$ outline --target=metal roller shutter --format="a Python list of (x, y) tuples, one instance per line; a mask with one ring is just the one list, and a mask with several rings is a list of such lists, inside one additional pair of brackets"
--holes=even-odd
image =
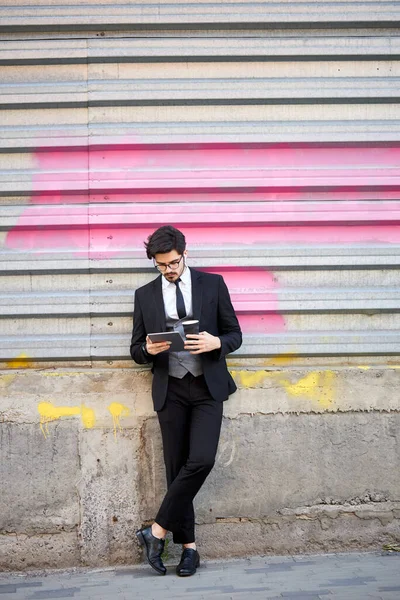
[(0, 178), (1, 360), (78, 361), (127, 359), (135, 288), (155, 277), (143, 250), (143, 239), (160, 224), (171, 223), (182, 229), (187, 238), (192, 265), (221, 273), (225, 277), (246, 336), (237, 357), (296, 355), (309, 356), (389, 355), (400, 354), (400, 250), (400, 131), (399, 2), (152, 2), (117, 5), (106, 0), (56, 3), (21, 0), (18, 5), (0, 5)]

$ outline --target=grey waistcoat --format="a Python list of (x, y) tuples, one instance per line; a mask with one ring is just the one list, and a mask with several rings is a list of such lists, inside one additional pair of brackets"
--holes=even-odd
[[(169, 375), (181, 379), (189, 372), (196, 377), (203, 373), (200, 355), (191, 355), (188, 351), (174, 352), (170, 351), (169, 354)], [(167, 331), (178, 330), (184, 338), (184, 332), (180, 320), (166, 318)], [(191, 319), (193, 315), (186, 315), (185, 320)]]

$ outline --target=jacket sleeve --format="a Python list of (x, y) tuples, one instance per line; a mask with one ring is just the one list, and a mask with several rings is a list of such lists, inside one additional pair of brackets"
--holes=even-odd
[(216, 358), (221, 359), (241, 346), (242, 342), (242, 332), (231, 301), (228, 289), (221, 275), (219, 278), (218, 297), (218, 323), (219, 335), (221, 342), (221, 348), (216, 351)]
[(135, 294), (133, 322), (133, 328), (130, 349), (131, 358), (138, 364), (147, 364), (152, 362), (152, 356), (148, 354), (144, 351), (143, 346), (146, 340), (146, 331), (143, 319), (143, 316), (138, 295), (136, 290)]

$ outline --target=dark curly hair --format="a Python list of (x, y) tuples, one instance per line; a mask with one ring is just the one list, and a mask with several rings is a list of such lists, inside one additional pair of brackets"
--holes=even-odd
[(186, 248), (186, 242), (184, 234), (182, 232), (170, 225), (166, 225), (159, 228), (150, 235), (144, 244), (146, 249), (147, 257), (151, 260), (157, 253), (167, 253), (176, 250), (181, 256)]

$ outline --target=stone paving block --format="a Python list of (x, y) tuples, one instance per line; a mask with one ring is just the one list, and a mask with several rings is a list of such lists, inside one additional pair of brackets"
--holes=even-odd
[(140, 572), (137, 568), (134, 568), (130, 569), (124, 569), (120, 571), (118, 569), (115, 573), (115, 577), (134, 576), (136, 576), (141, 573)]
[[(261, 582), (261, 585), (267, 586), (272, 593), (278, 594), (284, 591), (290, 591), (296, 587), (289, 581), (279, 580), (280, 581), (266, 579)], [(258, 585), (257, 582), (242, 581), (242, 585), (250, 586), (252, 582), (253, 585)]]
[(270, 591), (269, 587), (262, 586), (264, 587), (250, 587), (234, 588), (234, 593), (243, 593), (247, 592), (248, 593), (259, 592), (264, 591), (262, 592)]
[(326, 562), (329, 560), (333, 560), (337, 558), (338, 555), (335, 553), (325, 553), (327, 554), (320, 555), (316, 555), (300, 554), (294, 555), (291, 557), (294, 562), (297, 563), (311, 560), (315, 562), (315, 563)]
[[(110, 584), (110, 582), (106, 581), (101, 581), (97, 582), (90, 582), (82, 584), (81, 583), (79, 587), (83, 590), (88, 589), (96, 587), (97, 588), (101, 588), (108, 587)], [(76, 583), (78, 582), (73, 582)]]
[(14, 584), (2, 584), (4, 585), (0, 585), (0, 594), (12, 593), (16, 593), (17, 589), (17, 586)]
[(251, 557), (247, 559), (241, 559), (240, 562), (247, 566), (264, 566), (268, 564), (285, 563), (294, 563), (296, 558), (296, 557), (288, 555), (269, 555), (261, 558), (257, 557)]
[(76, 593), (80, 591), (80, 588), (74, 587), (72, 588), (65, 588), (49, 590), (42, 590), (39, 592), (35, 592), (31, 595), (27, 597), (27, 600), (40, 600), (60, 598), (73, 597)]
[(385, 598), (378, 593), (373, 592), (368, 594), (363, 594), (361, 598), (359, 591), (349, 591), (345, 590), (338, 593), (334, 593), (325, 600), (399, 600), (398, 597), (394, 598)]
[[(143, 579), (147, 579), (151, 577), (154, 579), (155, 575), (156, 577), (155, 573), (151, 567), (149, 565), (149, 568), (145, 570), (138, 572), (132, 575), (132, 577), (136, 580)], [(168, 573), (170, 571), (169, 569)]]
[(271, 572), (282, 571), (290, 571), (293, 569), (293, 565), (289, 564), (282, 564), (276, 563), (278, 564), (273, 564), (265, 566), (266, 567), (252, 568), (248, 568), (244, 569), (245, 574), (265, 573), (267, 574)]
[[(248, 592), (244, 593), (237, 593), (219, 594), (208, 596), (201, 596), (202, 600), (249, 600), (249, 596)], [(260, 592), (255, 592), (251, 594), (251, 599), (258, 600), (282, 600), (282, 596), (270, 595), (264, 591)], [(195, 600), (191, 595), (187, 600)]]
[[(182, 579), (177, 577), (176, 574), (173, 573), (169, 576), (174, 579), (177, 585), (184, 580), (185, 584), (185, 587), (189, 587), (191, 589), (195, 587), (204, 586), (211, 587), (215, 588), (226, 584), (227, 579), (231, 580), (231, 577), (223, 576), (225, 577), (218, 576), (216, 574), (212, 577), (205, 576), (204, 573), (200, 573), (197, 570), (197, 574), (189, 578)], [(167, 578), (169, 575), (167, 573)]]
[[(339, 568), (357, 569), (360, 565), (360, 561), (350, 560), (345, 560), (341, 558), (337, 558), (329, 563), (330, 564), (338, 565), (336, 566)], [(326, 565), (329, 561), (321, 561), (320, 565), (324, 562)]]
[(188, 593), (194, 591), (192, 592), (198, 593), (207, 591), (224, 592), (231, 592), (235, 591), (232, 585), (226, 585), (224, 586), (206, 586), (191, 588), (187, 588), (186, 591)]
[[(396, 586), (396, 587), (400, 585), (400, 570), (395, 573), (382, 573), (382, 576), (380, 576), (380, 581), (373, 587), (376, 587), (380, 585), (389, 586)], [(399, 600), (400, 600), (400, 594), (399, 596)]]
[(233, 586), (234, 588), (249, 587), (253, 586), (254, 587), (265, 586), (269, 585), (269, 580), (265, 577), (258, 576), (250, 577), (242, 575), (234, 574), (230, 576), (225, 578), (221, 581), (217, 581), (214, 579), (204, 576), (202, 578), (199, 583), (199, 585), (205, 585), (209, 586), (224, 585), (228, 584)]
[[(320, 595), (312, 594), (305, 594), (297, 592), (295, 596), (290, 596), (290, 598), (292, 598), (295, 600), (321, 600), (321, 596)], [(282, 596), (282, 598), (285, 598), (287, 596)]]
[(312, 590), (308, 591), (304, 590), (299, 591), (283, 592), (281, 594), (282, 598), (291, 598), (297, 600), (300, 596), (303, 598), (310, 598), (322, 596), (327, 596), (331, 595), (331, 590)]
[[(122, 595), (117, 595), (115, 592), (114, 595), (109, 594), (93, 595), (78, 595), (74, 596), (74, 600), (123, 600), (128, 596)], [(136, 596), (135, 594), (135, 600), (141, 600), (142, 596)], [(130, 596), (130, 600), (134, 600), (132, 598), (132, 593)], [(146, 600), (149, 600), (149, 596), (148, 599)]]
[(29, 582), (28, 580), (28, 582), (16, 583), (15, 584), (17, 588), (17, 592), (20, 589), (38, 587), (42, 587), (42, 582), (34, 581)]
[(371, 577), (352, 577), (354, 578), (338, 579), (332, 579), (326, 584), (330, 587), (353, 586), (365, 585), (369, 582), (375, 582), (377, 578)]
[(385, 555), (379, 555), (376, 559), (379, 563), (384, 565), (389, 564), (393, 561), (399, 561), (400, 564), (400, 553), (389, 553)]

